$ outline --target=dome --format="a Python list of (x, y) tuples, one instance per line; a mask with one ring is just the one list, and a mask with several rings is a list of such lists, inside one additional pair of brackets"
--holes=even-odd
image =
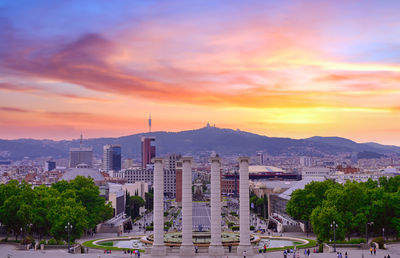
[(74, 179), (78, 176), (81, 176), (93, 178), (94, 181), (103, 181), (105, 180), (103, 175), (98, 171), (90, 168), (84, 167), (78, 167), (76, 168), (72, 168), (66, 171), (60, 180), (63, 180), (70, 181)]

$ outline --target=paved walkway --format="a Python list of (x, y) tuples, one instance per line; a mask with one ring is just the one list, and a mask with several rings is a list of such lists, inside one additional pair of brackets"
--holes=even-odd
[[(62, 258), (67, 257), (71, 258), (75, 257), (98, 258), (111, 258), (113, 257), (128, 258), (132, 256), (119, 251), (114, 251), (110, 254), (104, 254), (104, 251), (90, 249), (89, 254), (68, 254), (66, 250), (46, 250), (42, 251), (38, 250), (36, 251), (32, 250), (26, 251), (16, 250), (13, 245), (0, 244), (0, 258), (7, 258), (9, 254), (11, 258), (21, 258), (25, 257), (34, 258), (47, 258), (60, 257)], [(388, 250), (377, 250), (377, 254), (371, 256), (368, 250), (346, 249), (347, 250), (338, 248), (337, 251), (342, 252), (343, 256), (346, 251), (348, 252), (348, 258), (362, 258), (364, 254), (364, 258), (382, 258), (390, 254), (391, 258), (400, 258), (400, 244), (389, 245)], [(278, 252), (272, 252), (264, 254), (257, 254), (252, 258), (283, 258), (282, 251)], [(335, 253), (323, 253), (319, 254), (311, 254), (309, 258), (333, 258), (337, 257)], [(224, 256), (219, 256), (223, 258), (227, 257), (232, 258), (244, 257), (226, 253)], [(197, 254), (194, 258), (199, 258), (214, 257), (203, 254)], [(175, 258), (183, 258), (175, 254), (173, 255), (168, 255), (168, 257)], [(146, 258), (151, 257), (151, 255), (142, 254), (141, 257)], [(299, 257), (303, 258), (306, 256), (302, 252)]]
[[(114, 251), (110, 254), (104, 254), (103, 250), (90, 249), (88, 254), (68, 254), (66, 250), (46, 250), (42, 251), (38, 250), (37, 251), (31, 250), (27, 251), (23, 250), (16, 250), (14, 245), (0, 244), (0, 258), (7, 257), (8, 254), (12, 258), (18, 258), (22, 257), (37, 258), (70, 257), (102, 258), (123, 257), (128, 258), (132, 256), (129, 254), (125, 254), (120, 251)], [(394, 244), (392, 245), (388, 245), (388, 250), (381, 250), (377, 249), (377, 254), (372, 256), (370, 254), (368, 250), (348, 249), (337, 248), (337, 252), (342, 252), (344, 258), (344, 254), (347, 250), (349, 258), (357, 257), (358, 258), (362, 258), (364, 253), (364, 258), (382, 258), (390, 254), (391, 258), (400, 258), (400, 244)], [(79, 243), (94, 239), (106, 238), (118, 236), (114, 233), (104, 233), (100, 234), (97, 234), (93, 236), (86, 236), (78, 240)], [(265, 254), (257, 254), (252, 257), (257, 258), (283, 258), (283, 254), (281, 250), (280, 252), (269, 252)], [(315, 239), (314, 235), (307, 236), (305, 233), (299, 232), (293, 232), (291, 233), (283, 233), (282, 236), (286, 236)], [(319, 254), (311, 254), (309, 258), (333, 258), (337, 257), (335, 253), (323, 253)], [(136, 226), (130, 233), (124, 233), (123, 236), (143, 235), (145, 233)], [(202, 258), (211, 257), (206, 254), (206, 250), (199, 250), (202, 252), (193, 257)], [(222, 258), (230, 257), (231, 258), (244, 257), (242, 256), (238, 256), (233, 253), (229, 254), (226, 249), (226, 254)], [(176, 257), (183, 258), (178, 256), (178, 250), (175, 250), (176, 253), (166, 255), (172, 258)], [(142, 254), (140, 258), (147, 258), (152, 256), (149, 254)], [(300, 257), (305, 258), (304, 250), (301, 250)], [(282, 234), (274, 233), (275, 236), (280, 236)], [(147, 234), (151, 234), (153, 232), (147, 232)]]

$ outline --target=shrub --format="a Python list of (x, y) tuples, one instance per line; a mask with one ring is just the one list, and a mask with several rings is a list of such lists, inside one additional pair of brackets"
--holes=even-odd
[(66, 242), (62, 240), (58, 240), (57, 243), (57, 245), (64, 245)]
[[(357, 244), (364, 243), (367, 241), (363, 238), (358, 238), (356, 239), (352, 239), (348, 241), (344, 240), (342, 240), (336, 241), (337, 244)], [(335, 243), (332, 241), (327, 243), (332, 244)]]
[(164, 217), (168, 216), (169, 214), (166, 210), (164, 213)]
[(228, 227), (230, 227), (234, 226), (235, 223), (231, 222), (228, 222)]
[(323, 253), (323, 243), (319, 243), (318, 253), (319, 251), (319, 253)]
[(53, 238), (47, 241), (48, 246), (49, 245), (57, 245), (57, 240), (56, 240)]
[(240, 226), (233, 226), (231, 227), (232, 231), (236, 231), (240, 229)]
[(146, 229), (146, 231), (153, 231), (153, 226), (147, 226)]
[(384, 239), (382, 237), (378, 237), (374, 239), (373, 238), (372, 242), (376, 242), (378, 244), (379, 248), (380, 249), (384, 249)]
[(255, 227), (252, 225), (250, 226), (250, 230), (254, 230)]
[(172, 226), (172, 222), (170, 221), (168, 221), (163, 224), (167, 227), (168, 227)]
[(43, 244), (45, 245), (46, 244), (46, 240), (41, 240), (39, 243), (40, 245)]
[(31, 236), (30, 235), (26, 236), (22, 241), (22, 244), (34, 244), (35, 242), (34, 238)]

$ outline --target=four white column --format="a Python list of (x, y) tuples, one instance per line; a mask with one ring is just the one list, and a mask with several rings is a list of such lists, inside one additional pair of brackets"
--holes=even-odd
[[(194, 255), (193, 235), (192, 231), (193, 227), (192, 218), (192, 158), (183, 156), (182, 161), (183, 165), (182, 180), (182, 243), (180, 249), (180, 255), (185, 257)], [(221, 177), (220, 173), (221, 167), (221, 160), (218, 156), (210, 158), (211, 166), (211, 242), (209, 248), (209, 255), (216, 256), (225, 254), (221, 239)], [(240, 242), (236, 253), (241, 256), (244, 255), (251, 256), (253, 252), (250, 241), (250, 225), (249, 188), (249, 157), (239, 157), (239, 184), (240, 198), (239, 196), (240, 211), (239, 215), (240, 219)], [(166, 256), (166, 248), (164, 244), (164, 218), (163, 214), (164, 186), (164, 178), (163, 159), (159, 158), (154, 158), (154, 207), (153, 211), (154, 233), (154, 239), (151, 256)]]
[(193, 223), (192, 222), (192, 162), (192, 158), (188, 157), (183, 157), (182, 160), (183, 171), (182, 172), (182, 243), (180, 249), (180, 255), (184, 257), (190, 256), (194, 255), (194, 248), (192, 234)]
[(154, 183), (154, 199), (153, 206), (154, 204), (153, 213), (154, 237), (153, 246), (151, 252), (152, 256), (166, 256), (166, 248), (164, 244), (164, 217), (163, 210), (164, 202), (163, 204), (164, 198), (164, 178), (163, 159), (159, 158), (153, 158), (154, 166), (154, 175), (153, 179)]
[(248, 256), (253, 254), (253, 250), (251, 246), (250, 239), (250, 216), (249, 193), (249, 157), (239, 157), (239, 203), (240, 207), (239, 211), (240, 225), (240, 241), (239, 245), (237, 249), (237, 254), (241, 256), (244, 255)]
[(224, 249), (222, 245), (221, 236), (221, 186), (220, 188), (221, 180), (221, 176), (220, 172), (221, 168), (221, 158), (217, 157), (210, 158), (211, 166), (211, 199), (210, 197), (211, 205), (211, 241), (208, 252), (210, 256), (219, 256), (224, 254)]

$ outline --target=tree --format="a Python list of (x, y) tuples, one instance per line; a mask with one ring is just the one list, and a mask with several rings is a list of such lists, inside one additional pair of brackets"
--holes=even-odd
[(13, 231), (15, 236), (17, 241), (17, 239), (18, 235), (22, 226), (22, 225), (17, 214), (19, 210), (22, 203), (22, 201), (18, 198), (18, 194), (10, 197), (6, 200), (1, 208), (1, 212), (0, 213), (3, 214), (2, 219), (2, 224), (3, 224)]
[(144, 206), (145, 202), (142, 197), (136, 196), (129, 196), (129, 199), (127, 196), (126, 207), (126, 211), (127, 215), (131, 216), (132, 219), (135, 219), (139, 214), (140, 207)]
[(88, 215), (87, 211), (84, 206), (74, 200), (74, 199), (70, 198), (65, 200), (60, 200), (56, 205), (51, 208), (48, 215), (48, 219), (53, 222), (50, 230), (50, 234), (55, 238), (59, 240), (62, 239), (67, 240), (68, 233), (65, 228), (68, 222), (72, 225), (72, 229), (70, 232), (70, 239), (72, 242), (76, 239), (80, 238), (89, 225), (87, 219)]
[(145, 206), (146, 210), (153, 210), (154, 200), (154, 196), (153, 192), (146, 192), (145, 195)]
[(60, 181), (50, 187), (42, 185), (34, 189), (24, 181), (20, 183), (14, 180), (4, 185), (0, 185), (0, 222), (7, 227), (7, 234), (11, 229), (17, 238), (19, 233), (32, 231), (37, 233), (39, 237), (50, 234), (57, 239), (66, 239), (67, 233), (64, 226), (69, 222), (73, 225), (73, 229), (71, 233), (71, 239), (75, 239), (81, 236), (84, 231), (111, 217), (112, 215), (112, 208), (110, 203), (106, 203), (105, 199), (99, 195), (99, 189), (94, 183), (92, 179), (82, 177), (78, 177), (70, 182)]
[(322, 182), (316, 182), (314, 181), (306, 185), (304, 189), (298, 189), (292, 192), (291, 198), (288, 202), (286, 208), (287, 213), (295, 219), (306, 221), (310, 221), (310, 216), (312, 212), (316, 207), (320, 206), (325, 198), (325, 194), (327, 190), (334, 187), (338, 187), (338, 184), (330, 180), (327, 180)]
[(33, 208), (32, 213), (32, 230), (38, 234), (40, 240), (43, 235), (49, 234), (51, 226), (51, 221), (48, 220), (47, 216), (50, 209), (56, 204), (57, 200), (60, 196), (60, 193), (56, 189), (48, 187), (42, 184), (41, 186), (34, 188), (34, 190), (36, 197), (32, 204)]
[(344, 240), (344, 224), (342, 220), (342, 215), (337, 212), (335, 207), (324, 207), (318, 207), (314, 209), (310, 217), (313, 228), (318, 240), (323, 241), (334, 240), (334, 234), (333, 229), (331, 226), (334, 220), (338, 226), (336, 229), (336, 240)]

